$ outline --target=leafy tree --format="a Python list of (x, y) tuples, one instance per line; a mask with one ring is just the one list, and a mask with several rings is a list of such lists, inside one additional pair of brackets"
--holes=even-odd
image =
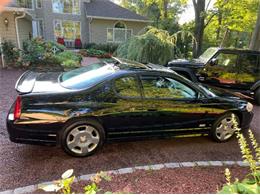
[(121, 0), (121, 4), (122, 6), (131, 10), (139, 14), (143, 15), (147, 17), (151, 20), (153, 21), (153, 26), (166, 30), (168, 30), (171, 34), (178, 31), (180, 29), (178, 23), (179, 16), (184, 10), (187, 3), (187, 0), (136, 0), (134, 4), (132, 3), (128, 0)]
[(205, 41), (203, 46), (206, 47), (210, 45), (226, 47), (248, 47), (248, 43), (250, 38), (250, 35), (253, 30), (255, 23), (257, 15), (257, 9), (259, 5), (260, 1), (258, 0), (242, 0), (238, 1), (234, 0), (217, 0), (214, 5), (213, 9), (208, 12), (212, 13), (207, 15), (207, 20), (211, 19), (210, 21), (204, 30), (205, 30), (205, 35), (204, 37)]

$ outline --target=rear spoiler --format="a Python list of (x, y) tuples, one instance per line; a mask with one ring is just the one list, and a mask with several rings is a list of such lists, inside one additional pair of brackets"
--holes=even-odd
[(37, 77), (40, 73), (36, 73), (31, 71), (27, 71), (21, 75), (17, 81), (15, 85), (15, 87), (16, 91), (20, 94), (24, 94), (29, 93), (31, 92), (33, 88)]

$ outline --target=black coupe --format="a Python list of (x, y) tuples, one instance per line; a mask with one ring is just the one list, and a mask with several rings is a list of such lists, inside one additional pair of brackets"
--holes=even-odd
[(168, 68), (151, 64), (145, 65), (122, 59), (115, 59), (109, 63), (105, 62), (98, 63), (63, 73), (44, 73), (26, 72), (17, 80), (16, 89), (19, 94), (7, 117), (7, 127), (11, 141), (19, 143), (54, 145), (60, 144), (67, 154), (75, 156), (87, 156), (97, 151), (105, 141), (127, 139), (131, 138), (135, 139), (147, 137), (164, 137), (197, 134), (203, 135), (208, 134), (217, 142), (223, 142), (228, 140), (234, 135), (234, 123), (230, 115), (234, 114), (242, 129), (248, 129), (253, 116), (253, 105), (224, 91), (194, 83), (177, 74)]

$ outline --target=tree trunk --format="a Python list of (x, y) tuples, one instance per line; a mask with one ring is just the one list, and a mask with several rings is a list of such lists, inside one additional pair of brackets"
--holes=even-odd
[(251, 39), (249, 49), (254, 50), (260, 50), (260, 7), (259, 5), (258, 14), (256, 25), (253, 33)]
[(193, 44), (193, 56), (194, 58), (198, 57), (201, 53), (203, 40), (203, 37), (205, 25), (205, 13), (204, 15), (205, 9), (205, 0), (193, 0), (194, 9), (195, 13), (195, 23), (194, 36), (197, 42), (197, 44)]
[(225, 44), (228, 37), (228, 35), (230, 31), (227, 27), (226, 30), (224, 34), (224, 36), (220, 45), (220, 47), (225, 47)]
[(220, 43), (220, 34), (222, 22), (222, 14), (223, 13), (219, 12), (218, 19), (218, 27), (216, 33), (216, 37), (217, 43)]
[(168, 17), (168, 2), (169, 4), (168, 0), (163, 0), (164, 14), (164, 18), (167, 19)]

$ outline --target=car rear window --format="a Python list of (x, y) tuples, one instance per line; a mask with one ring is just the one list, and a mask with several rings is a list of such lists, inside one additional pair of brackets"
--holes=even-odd
[(101, 63), (96, 63), (80, 68), (64, 73), (60, 76), (60, 83), (63, 87), (71, 89), (83, 89), (88, 88), (105, 80), (105, 79), (116, 71), (116, 67), (112, 64), (108, 64), (100, 62)]

